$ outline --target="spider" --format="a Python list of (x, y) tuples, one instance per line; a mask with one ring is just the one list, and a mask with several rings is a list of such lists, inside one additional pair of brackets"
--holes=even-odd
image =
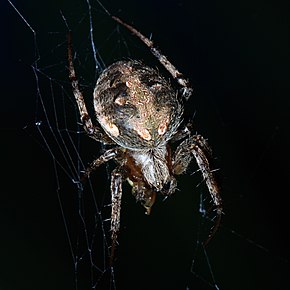
[[(182, 126), (184, 105), (191, 95), (193, 90), (189, 82), (161, 52), (154, 46), (152, 41), (146, 37), (133, 27), (114, 16), (110, 16), (117, 22), (126, 28), (143, 42), (177, 82), (181, 88), (176, 92), (168, 81), (155, 69), (147, 66), (137, 60), (118, 61), (109, 66), (100, 74), (93, 93), (94, 109), (98, 125), (94, 125), (88, 113), (84, 99), (80, 90), (73, 63), (71, 33), (68, 34), (68, 56), (69, 78), (71, 82), (74, 96), (77, 103), (81, 121), (88, 136), (101, 143), (113, 145), (91, 164), (83, 174), (87, 177), (99, 166), (111, 160), (116, 161), (116, 166), (111, 175), (111, 234), (112, 244), (111, 257), (113, 255), (118, 233), (120, 229), (120, 217), (122, 190), (122, 184), (126, 179), (132, 187), (132, 193), (135, 197), (146, 209), (146, 214), (150, 214), (151, 208), (155, 201), (157, 193), (167, 197), (175, 192), (177, 184), (175, 176), (185, 173), (190, 163), (194, 157), (203, 177), (216, 210), (216, 217), (215, 224), (209, 234), (207, 242), (213, 237), (219, 225), (222, 213), (222, 203), (218, 186), (210, 166), (208, 159), (211, 155), (211, 150), (206, 141), (201, 135), (191, 134), (190, 125)], [(181, 142), (174, 151), (171, 145), (175, 142)]]

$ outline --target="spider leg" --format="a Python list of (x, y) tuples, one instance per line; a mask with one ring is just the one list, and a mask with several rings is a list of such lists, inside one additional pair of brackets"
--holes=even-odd
[[(112, 246), (110, 256), (110, 262), (112, 265), (117, 241), (117, 236), (119, 231), (120, 225), (120, 217), (121, 201), (122, 191), (123, 173), (120, 166), (113, 170), (111, 177), (111, 199), (112, 203), (111, 216), (111, 230)], [(86, 169), (83, 179), (89, 176), (93, 170), (97, 168), (101, 165), (116, 157), (120, 152), (118, 148), (114, 148), (108, 150), (102, 155), (100, 157), (93, 161), (90, 167)]]
[(116, 157), (120, 152), (118, 148), (113, 148), (108, 150), (91, 163), (91, 165), (85, 170), (84, 175), (82, 178), (83, 179), (89, 177), (92, 172), (101, 165)]
[(111, 215), (111, 232), (112, 246), (110, 256), (110, 261), (111, 265), (113, 263), (115, 248), (116, 248), (117, 238), (120, 227), (120, 215), (121, 207), (122, 187), (122, 183), (124, 179), (124, 177), (122, 171), (122, 167), (118, 166), (120, 167), (115, 168), (112, 173), (111, 176), (111, 198), (112, 202)]
[(188, 122), (187, 125), (180, 129), (174, 134), (170, 140), (171, 143), (173, 143), (181, 140), (185, 138), (186, 137), (190, 136), (192, 131), (192, 126), (193, 128), (192, 122)]
[(71, 33), (69, 32), (67, 36), (68, 44), (68, 58), (69, 80), (70, 80), (72, 87), (74, 96), (77, 103), (81, 121), (83, 125), (84, 129), (89, 136), (97, 141), (105, 143), (110, 144), (114, 143), (101, 129), (93, 125), (93, 124), (87, 110), (83, 95), (79, 88), (79, 84), (74, 67), (73, 62), (73, 55), (72, 48)]
[(222, 200), (220, 194), (220, 190), (217, 183), (212, 170), (209, 163), (208, 157), (211, 157), (211, 150), (206, 141), (201, 135), (193, 135), (188, 138), (181, 143), (176, 150), (173, 160), (173, 173), (178, 175), (184, 173), (192, 159), (192, 155), (194, 157), (206, 183), (208, 189), (214, 204), (216, 208), (216, 216), (215, 220), (214, 225), (211, 229), (208, 237), (204, 244), (207, 244), (215, 234), (219, 226), (221, 220), (222, 210)]
[(193, 89), (190, 84), (188, 80), (184, 77), (182, 73), (178, 71), (176, 67), (172, 64), (162, 52), (154, 46), (153, 41), (149, 39), (142, 34), (140, 32), (130, 25), (124, 22), (119, 18), (115, 16), (111, 16), (114, 20), (126, 28), (134, 35), (138, 37), (151, 51), (151, 52), (159, 61), (166, 69), (178, 83), (182, 88), (181, 91), (182, 96), (186, 100), (188, 100), (192, 94), (193, 93)]

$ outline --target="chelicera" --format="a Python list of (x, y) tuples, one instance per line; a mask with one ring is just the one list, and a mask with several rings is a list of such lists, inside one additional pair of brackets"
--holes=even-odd
[[(111, 160), (115, 160), (116, 166), (111, 175), (111, 196), (112, 204), (111, 217), (112, 257), (120, 228), (120, 219), (122, 188), (122, 183), (127, 180), (132, 187), (132, 192), (135, 197), (146, 209), (145, 213), (149, 215), (157, 194), (168, 196), (175, 192), (177, 183), (176, 176), (185, 173), (193, 158), (196, 162), (207, 186), (216, 211), (216, 219), (209, 235), (208, 240), (213, 236), (217, 229), (222, 215), (222, 203), (218, 186), (209, 163), (211, 151), (205, 139), (200, 135), (192, 134), (187, 124), (183, 120), (183, 114), (184, 104), (192, 94), (192, 88), (188, 81), (162, 53), (154, 47), (152, 42), (133, 27), (125, 23), (119, 18), (112, 16), (115, 21), (124, 26), (147, 45), (160, 62), (177, 82), (181, 88), (177, 91), (173, 89), (171, 85), (156, 69), (146, 66), (142, 62), (133, 60), (115, 62), (102, 72), (97, 81), (93, 95), (95, 116), (99, 125), (93, 125), (80, 90), (74, 67), (70, 35), (68, 41), (68, 53), (69, 77), (72, 84), (73, 93), (78, 106), (81, 121), (86, 132), (89, 136), (99, 142), (111, 145), (109, 149), (92, 163), (86, 171), (84, 176), (88, 176), (99, 166)], [(172, 150), (172, 143), (179, 142), (176, 149)]]

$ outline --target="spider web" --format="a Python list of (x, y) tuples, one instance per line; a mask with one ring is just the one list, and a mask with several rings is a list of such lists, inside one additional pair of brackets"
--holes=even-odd
[[(57, 202), (62, 227), (55, 234), (63, 239), (57, 252), (66, 252), (65, 272), (68, 277), (65, 287), (58, 284), (54, 289), (135, 289), (255, 289), (259, 287), (265, 289), (281, 289), (289, 267), (287, 250), (278, 250), (278, 246), (271, 246), (271, 239), (262, 239), (249, 225), (256, 207), (244, 193), (251, 190), (245, 185), (235, 192), (235, 183), (240, 181), (233, 178), (233, 185), (223, 191), (223, 196), (226, 206), (226, 215), (222, 226), (214, 240), (206, 248), (202, 245), (211, 224), (205, 209), (210, 201), (204, 185), (198, 173), (178, 178), (178, 192), (165, 200), (158, 200), (150, 217), (146, 216), (143, 209), (131, 195), (129, 186), (124, 184), (124, 197), (122, 201), (121, 227), (115, 265), (111, 266), (108, 257), (110, 249), (110, 179), (111, 165), (100, 167), (85, 184), (80, 182), (81, 173), (93, 159), (106, 149), (87, 137), (79, 123), (78, 113), (68, 78), (66, 32), (71, 29), (76, 57), (75, 64), (78, 78), (91, 116), (93, 117), (92, 94), (96, 80), (103, 69), (114, 61), (126, 58), (141, 59), (149, 65), (159, 65), (142, 44), (114, 22), (108, 15), (102, 5), (96, 1), (75, 1), (73, 5), (67, 0), (57, 4), (49, 2), (40, 4), (34, 1), (29, 4), (9, 3), (20, 20), (18, 25), (27, 28), (25, 41), (29, 40), (33, 48), (32, 60), (24, 60), (25, 65), (30, 65), (35, 83), (34, 91), (35, 99), (33, 112), (34, 120), (28, 123), (25, 130), (40, 146), (49, 158), (43, 166), (49, 167), (48, 174), (53, 176), (54, 189), (49, 192), (44, 189), (42, 194), (50, 194)], [(103, 2), (109, 11), (134, 24), (138, 15), (137, 29), (147, 35), (154, 31), (154, 42), (172, 44), (160, 31), (168, 30), (180, 37), (178, 42), (182, 43), (187, 35), (185, 29), (181, 30), (178, 24), (160, 23), (156, 20), (152, 23), (147, 19), (154, 7), (162, 14), (162, 7), (152, 3), (143, 3), (142, 8), (134, 6), (133, 2), (127, 1), (121, 4)], [(197, 107), (198, 113), (195, 122), (198, 129), (211, 126), (207, 131), (214, 151), (221, 152), (220, 137), (226, 140), (226, 132), (221, 132), (222, 125), (216, 103), (206, 104), (196, 99), (189, 102), (187, 116), (192, 116)], [(186, 59), (176, 55), (183, 47), (175, 50), (171, 47), (160, 47), (182, 72), (182, 62), (185, 69), (184, 73), (192, 79), (197, 79), (198, 72), (193, 72), (191, 67), (186, 66)], [(184, 25), (189, 25), (190, 12), (186, 11), (186, 2), (173, 2), (167, 5), (167, 12), (173, 21), (186, 15)], [(273, 128), (270, 140), (274, 139), (277, 130)], [(246, 209), (250, 211), (249, 217), (243, 217)], [(202, 49), (195, 45), (196, 53)], [(199, 68), (197, 59), (191, 55)], [(193, 166), (189, 174), (197, 169)], [(242, 224), (241, 219), (247, 220)], [(270, 270), (275, 266), (277, 270)]]

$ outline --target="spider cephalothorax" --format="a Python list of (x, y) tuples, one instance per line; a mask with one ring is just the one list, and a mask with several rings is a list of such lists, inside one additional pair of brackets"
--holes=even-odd
[[(208, 238), (212, 237), (216, 230), (222, 214), (222, 205), (218, 187), (207, 159), (211, 156), (211, 151), (206, 141), (202, 136), (192, 134), (187, 126), (182, 126), (183, 103), (192, 95), (192, 89), (189, 83), (161, 52), (154, 47), (152, 41), (147, 38), (134, 28), (116, 17), (112, 16), (114, 20), (124, 26), (143, 41), (182, 88), (178, 91), (174, 90), (168, 81), (160, 75), (158, 71), (145, 65), (141, 62), (133, 60), (116, 62), (103, 71), (98, 80), (94, 92), (94, 106), (96, 118), (100, 126), (94, 126), (89, 116), (74, 70), (70, 34), (68, 50), (69, 72), (75, 98), (78, 105), (81, 120), (85, 130), (90, 137), (105, 144), (113, 146), (92, 163), (86, 171), (86, 176), (102, 164), (114, 158), (117, 165), (111, 176), (111, 191), (112, 207), (111, 220), (112, 242), (112, 257), (120, 225), (120, 217), (122, 190), (122, 182), (127, 180), (132, 187), (132, 192), (136, 199), (141, 202), (146, 209), (146, 213), (149, 215), (157, 193), (167, 196), (171, 194), (176, 190), (176, 176), (185, 173), (192, 159), (195, 159), (204, 179), (216, 210), (216, 220)], [(175, 142), (181, 143), (173, 150), (170, 145)]]

